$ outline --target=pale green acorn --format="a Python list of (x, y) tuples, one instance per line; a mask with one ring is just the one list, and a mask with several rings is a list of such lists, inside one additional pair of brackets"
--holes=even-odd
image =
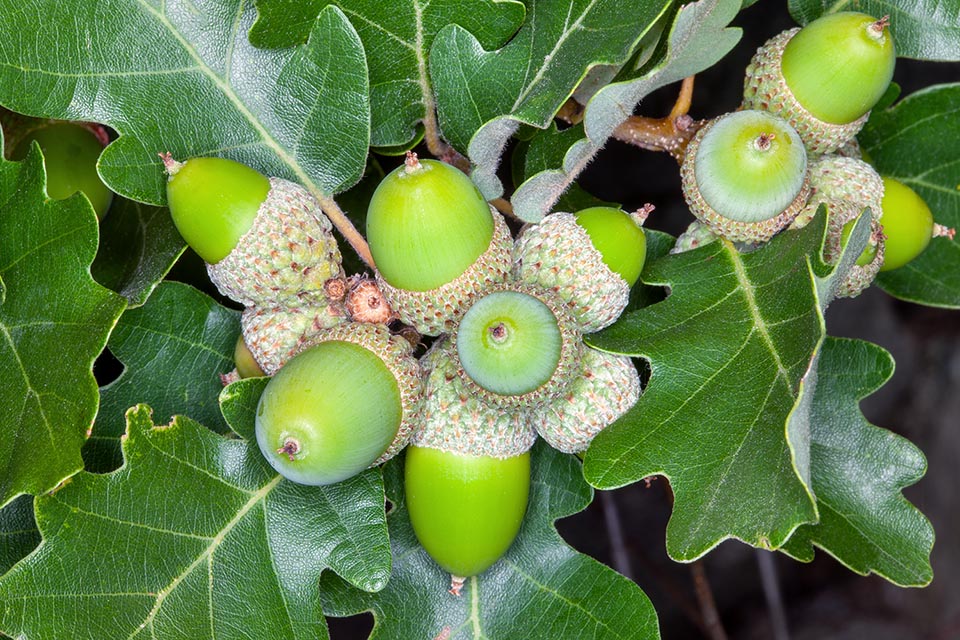
[(866, 121), (870, 111), (889, 86), (895, 63), (895, 53), (886, 18), (879, 20), (861, 13), (840, 12), (823, 16), (801, 29), (787, 30), (774, 37), (758, 50), (746, 71), (743, 108), (767, 110), (780, 115), (796, 129), (811, 155), (831, 153), (856, 135)]
[(510, 232), (501, 215), (486, 202), (468, 176), (454, 167), (434, 160), (418, 160), (415, 154), (409, 153), (405, 164), (387, 175), (376, 189), (369, 206), (366, 227), (371, 253), (377, 265), (377, 285), (401, 320), (428, 336), (452, 331), (459, 317), (474, 299), (492, 287), (505, 281), (509, 273), (512, 242)]
[(535, 427), (540, 436), (552, 446), (565, 453), (578, 453), (586, 450), (596, 435), (633, 407), (641, 395), (641, 386), (639, 376), (629, 357), (610, 354), (587, 347), (583, 350), (581, 373), (561, 396), (552, 401), (536, 414)]
[(561, 394), (581, 370), (582, 335), (573, 316), (567, 311), (562, 300), (549, 290), (522, 284), (505, 284), (481, 297), (464, 313), (452, 336), (460, 376), (470, 393), (492, 406), (511, 408), (540, 406)]
[(824, 246), (823, 255), (826, 262), (833, 264), (837, 262), (853, 224), (865, 209), (869, 208), (871, 212), (871, 235), (866, 249), (840, 284), (836, 293), (840, 297), (854, 297), (868, 287), (879, 271), (884, 259), (884, 236), (879, 221), (882, 210), (881, 204), (884, 194), (884, 182), (869, 164), (853, 158), (832, 155), (822, 157), (811, 166), (810, 177), (812, 192), (809, 202), (799, 218), (805, 224), (814, 216), (822, 203), (827, 207), (827, 236)]
[(194, 158), (180, 163), (167, 154), (161, 154), (168, 174), (167, 194), (171, 215), (180, 233), (207, 264), (210, 278), (224, 295), (248, 307), (293, 307), (319, 304), (325, 300), (324, 285), (328, 280), (342, 276), (341, 256), (329, 222), (316, 199), (301, 185), (279, 178), (268, 178), (248, 166), (220, 158)]
[(794, 220), (805, 204), (809, 193), (806, 151), (796, 132), (787, 122), (775, 115), (762, 111), (738, 111), (717, 118), (698, 131), (688, 146), (680, 169), (684, 196), (692, 214), (714, 233), (733, 242), (758, 243), (766, 242)]
[(582, 333), (592, 333), (610, 325), (619, 317), (629, 300), (630, 287), (636, 282), (645, 261), (646, 245), (642, 224), (652, 207), (642, 209), (633, 215), (608, 207), (594, 207), (575, 213), (553, 213), (539, 223), (525, 226), (515, 243), (513, 272), (516, 280), (527, 285), (548, 289), (559, 297), (576, 320)]

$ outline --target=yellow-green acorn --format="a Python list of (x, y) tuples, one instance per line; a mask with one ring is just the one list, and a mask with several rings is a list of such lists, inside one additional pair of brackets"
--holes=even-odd
[(583, 349), (582, 372), (565, 391), (563, 395), (555, 399), (535, 415), (535, 426), (538, 434), (553, 447), (565, 453), (578, 453), (586, 450), (596, 435), (633, 407), (641, 395), (641, 386), (639, 376), (629, 357), (606, 353), (588, 347)]
[(806, 151), (795, 130), (783, 119), (764, 111), (739, 111), (722, 116), (712, 121), (699, 131), (688, 146), (681, 169), (682, 186), (685, 199), (693, 215), (713, 232), (731, 241), (755, 243), (765, 242), (793, 221), (805, 204), (809, 193)]
[(526, 285), (506, 284), (477, 299), (464, 314), (451, 337), (460, 369), (460, 377), (470, 391), (492, 406), (507, 407), (537, 407), (558, 396), (580, 372), (582, 336), (572, 315), (567, 312), (562, 300), (548, 290)]
[(246, 307), (241, 316), (242, 338), (246, 347), (261, 370), (267, 375), (273, 375), (291, 358), (297, 353), (308, 340), (324, 330), (333, 328), (346, 320), (342, 305), (331, 303), (320, 303), (316, 305), (306, 305), (295, 307)]
[(932, 238), (940, 236), (954, 238), (955, 231), (934, 223), (932, 212), (924, 200), (913, 190), (898, 180), (888, 177), (883, 177), (884, 193), (881, 204), (882, 212), (880, 220), (885, 237), (885, 256), (880, 271), (887, 271), (899, 268), (913, 260), (925, 250)]
[(509, 273), (512, 238), (503, 218), (488, 205), (468, 176), (450, 165), (432, 160), (418, 160), (415, 154), (408, 153), (406, 163), (386, 176), (376, 190), (369, 205), (366, 228), (371, 253), (377, 266), (378, 286), (401, 320), (427, 336), (452, 331), (459, 316), (474, 299), (492, 286), (505, 281)]
[(172, 218), (182, 236), (207, 264), (210, 278), (222, 293), (246, 306), (268, 307), (318, 303), (324, 300), (324, 283), (341, 275), (341, 256), (329, 222), (316, 199), (301, 186), (280, 178), (268, 178), (250, 167), (223, 158), (195, 158), (179, 163), (168, 154), (161, 154), (168, 174), (167, 197)]
[(17, 117), (10, 125), (23, 129), (7, 140), (10, 150), (10, 160), (21, 160), (26, 157), (32, 143), (37, 142), (43, 154), (47, 180), (46, 185), (47, 194), (53, 199), (64, 199), (79, 191), (87, 197), (100, 220), (104, 218), (113, 200), (113, 192), (102, 182), (97, 171), (97, 164), (105, 146), (109, 143), (108, 135), (102, 126), (92, 123), (44, 120)]
[(241, 333), (238, 337), (234, 351), (234, 359), (237, 375), (241, 378), (262, 377), (266, 375), (246, 344)]
[(391, 334), (384, 325), (348, 323), (317, 334), (269, 382), (261, 395), (256, 414), (256, 438), (262, 454), (278, 473), (299, 484), (323, 485), (342, 481), (392, 457), (406, 445), (421, 408), (423, 387), (420, 366), (413, 356), (408, 342)]
[(530, 483), (530, 449), (536, 438), (525, 410), (505, 410), (488, 406), (463, 386), (450, 342), (443, 339), (421, 361), (426, 375), (425, 396), (421, 423), (412, 436), (405, 458), (405, 502), (415, 534), (423, 547), (439, 566), (451, 574), (451, 592), (458, 596), (465, 577), (480, 574), (495, 563), (509, 548), (520, 529), (526, 509)]
[(646, 257), (646, 242), (642, 224), (650, 209), (645, 208), (632, 215), (611, 207), (593, 207), (575, 213), (553, 213), (539, 223), (524, 228), (515, 244), (513, 273), (517, 281), (533, 286), (548, 289), (559, 297), (576, 320), (582, 333), (591, 333), (610, 325), (619, 317), (628, 302), (630, 289), (639, 277)]
[(831, 155), (821, 157), (810, 167), (811, 197), (801, 216), (804, 221), (813, 217), (821, 204), (827, 205), (827, 237), (823, 249), (824, 260), (832, 265), (837, 262), (855, 221), (866, 208), (871, 210), (871, 233), (867, 248), (838, 286), (837, 295), (841, 297), (855, 297), (872, 282), (884, 261), (884, 235), (878, 221), (884, 192), (884, 184), (880, 177), (870, 165), (854, 158)]
[(863, 13), (842, 12), (823, 16), (801, 29), (791, 29), (776, 36), (759, 49), (747, 69), (743, 108), (768, 110), (785, 118), (798, 132), (811, 154), (831, 153), (851, 138), (862, 128), (870, 111), (886, 90), (892, 77), (896, 57), (887, 17), (879, 20)]

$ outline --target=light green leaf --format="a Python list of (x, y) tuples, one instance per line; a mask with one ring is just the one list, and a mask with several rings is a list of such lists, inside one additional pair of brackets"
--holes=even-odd
[[(960, 84), (936, 86), (914, 93), (887, 110), (874, 112), (858, 139), (879, 173), (899, 180), (917, 192), (928, 204), (936, 222), (960, 231)], [(931, 306), (960, 308), (960, 236), (951, 241), (946, 238), (935, 238), (920, 256), (903, 267), (881, 274), (876, 283), (887, 292), (900, 299)]]
[(345, 616), (371, 610), (377, 622), (371, 638), (395, 640), (443, 638), (450, 640), (555, 640), (569, 638), (652, 640), (659, 638), (657, 616), (647, 596), (632, 582), (567, 545), (551, 524), (556, 520), (583, 510), (592, 499), (592, 491), (583, 481), (579, 462), (539, 442), (532, 451), (532, 484), (526, 517), (517, 540), (500, 561), (479, 576), (467, 579), (460, 597), (449, 594), (450, 575), (443, 572), (417, 542), (404, 505), (402, 459), (393, 460), (385, 467), (385, 479), (393, 508), (388, 517), (394, 561), (393, 571), (386, 589), (374, 594), (359, 592), (332, 575), (325, 575), (321, 583), (324, 610), (330, 615)]
[(900, 0), (788, 0), (790, 13), (800, 24), (804, 25), (822, 15), (845, 11), (857, 11), (877, 17), (890, 16), (891, 27), (898, 56), (929, 60), (960, 60), (960, 3), (937, 0), (911, 0), (907, 2)]
[(781, 550), (800, 560), (811, 561), (818, 546), (860, 575), (875, 573), (901, 586), (924, 586), (932, 580), (930, 556), (934, 535), (930, 522), (900, 494), (901, 489), (918, 481), (925, 473), (926, 463), (921, 452), (907, 440), (867, 422), (857, 406), (860, 399), (878, 390), (893, 374), (894, 362), (884, 349), (867, 342), (830, 338), (823, 344), (811, 413), (812, 436), (811, 459), (813, 489), (817, 497), (820, 523), (800, 526)]
[(528, 178), (517, 190), (512, 199), (515, 213), (523, 220), (537, 221), (552, 210), (555, 204), (572, 185), (577, 177), (606, 143), (616, 128), (628, 118), (643, 98), (654, 90), (695, 74), (715, 64), (739, 41), (741, 29), (726, 27), (740, 9), (739, 0), (701, 0), (685, 6), (680, 10), (667, 37), (665, 51), (653, 62), (598, 90), (587, 104), (584, 119), (585, 137), (569, 146), (561, 162)]
[(130, 407), (142, 403), (150, 405), (158, 422), (167, 422), (175, 415), (186, 415), (222, 433), (227, 428), (216, 401), (223, 386), (220, 377), (234, 368), (233, 353), (240, 330), (239, 313), (221, 306), (209, 297), (187, 285), (167, 281), (160, 285), (144, 306), (127, 311), (120, 319), (108, 344), (110, 350), (126, 367), (119, 378), (103, 388), (101, 407), (93, 432), (84, 452), (89, 467), (100, 472), (116, 468), (120, 462), (119, 440), (125, 429), (125, 414)]
[(668, 477), (676, 500), (667, 531), (667, 551), (674, 559), (690, 562), (731, 536), (763, 549), (781, 546), (798, 525), (816, 520), (816, 507), (803, 478), (807, 478), (805, 436), (792, 432), (791, 416), (800, 396), (800, 385), (824, 337), (824, 327), (808, 257), (819, 249), (825, 225), (821, 216), (800, 232), (783, 232), (760, 250), (741, 255), (728, 241), (717, 241), (690, 251), (654, 260), (640, 276), (646, 284), (668, 286), (671, 292), (665, 301), (626, 314), (610, 328), (586, 338), (601, 349), (648, 359), (652, 376), (640, 400), (624, 417), (599, 434), (586, 454), (584, 471), (588, 482), (603, 489), (621, 486), (655, 474)]
[(167, 209), (145, 205), (121, 198), (115, 198), (108, 215), (100, 224), (101, 240), (97, 255), (92, 266), (92, 273), (97, 281), (127, 298), (129, 308), (134, 308), (143, 304), (157, 285), (167, 274), (185, 249), (186, 245), (175, 227)]
[[(433, 93), (427, 69), (428, 54), (438, 31), (449, 24), (457, 24), (472, 33), (485, 48), (498, 48), (519, 28), (524, 16), (524, 4), (511, 0), (412, 0), (408, 2), (384, 2), (380, 0), (339, 0), (336, 4), (346, 15), (356, 29), (367, 53), (369, 67), (372, 116), (371, 145), (378, 147), (409, 147), (419, 140), (417, 126), (425, 120), (436, 121)], [(283, 47), (304, 42), (319, 11), (331, 3), (327, 0), (257, 0), (258, 17), (250, 33), (250, 41), (258, 47)]]
[(670, 5), (669, 0), (574, 0), (568, 3), (527, 0), (527, 21), (517, 35), (501, 50), (485, 51), (481, 43), (467, 31), (456, 25), (448, 26), (437, 35), (430, 57), (430, 72), (434, 82), (441, 128), (444, 136), (454, 147), (467, 153), (476, 166), (472, 177), (488, 200), (501, 194), (502, 186), (495, 174), (505, 144), (521, 123), (544, 129), (590, 69), (599, 65), (621, 65), (627, 61), (638, 42)]
[(169, 151), (179, 158), (213, 155), (227, 157), (251, 165), (264, 173), (297, 181), (321, 198), (353, 185), (361, 177), (369, 145), (369, 92), (366, 63), (360, 39), (341, 11), (332, 6), (322, 11), (305, 46), (272, 51), (257, 50), (246, 40), (256, 12), (250, 2), (242, 0), (211, 0), (202, 3), (105, 0), (78, 3), (55, 0), (0, 0), (0, 33), (25, 35), (0, 41), (0, 103), (24, 114), (107, 123), (122, 135), (101, 156), (100, 171), (110, 188), (134, 200), (155, 204), (165, 202), (165, 174), (156, 153)]
[(11, 163), (0, 159), (0, 279), (3, 283), (0, 313), (0, 507), (21, 493), (39, 494), (50, 490), (83, 467), (80, 451), (92, 425), (99, 401), (92, 366), (125, 305), (124, 299), (95, 283), (89, 272), (97, 247), (97, 221), (91, 205), (81, 194), (61, 201), (48, 200), (44, 194), (45, 177), (41, 155), (35, 145), (23, 163)]
[(331, 568), (360, 589), (380, 589), (387, 580), (390, 564), (381, 474), (374, 469), (341, 484), (312, 488), (284, 480), (269, 467), (255, 443), (225, 438), (186, 418), (176, 418), (170, 425), (154, 427), (148, 407), (141, 405), (128, 412), (128, 429), (124, 444), (125, 466), (109, 475), (82, 473), (55, 493), (37, 499), (37, 522), (44, 541), (0, 580), (0, 629), (12, 636), (34, 640), (162, 638), (168, 640), (278, 638), (311, 640), (328, 637), (319, 602), (317, 584), (321, 571)]

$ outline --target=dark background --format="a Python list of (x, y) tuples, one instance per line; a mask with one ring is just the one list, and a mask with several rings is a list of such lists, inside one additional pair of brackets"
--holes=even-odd
[[(723, 627), (731, 639), (854, 640), (952, 640), (960, 638), (960, 501), (955, 494), (960, 482), (960, 313), (902, 303), (873, 287), (858, 297), (832, 303), (827, 316), (828, 334), (870, 340), (889, 350), (897, 361), (896, 373), (887, 385), (861, 405), (868, 420), (913, 440), (928, 456), (929, 469), (925, 478), (904, 493), (932, 522), (940, 537), (933, 550), (934, 583), (925, 589), (902, 589), (874, 576), (861, 578), (821, 551), (812, 564), (799, 564), (780, 554), (759, 551), (735, 541), (724, 542), (699, 563), (709, 580)], [(694, 567), (673, 562), (665, 554), (664, 532), (670, 513), (670, 496), (664, 479), (657, 479), (648, 488), (642, 483), (600, 495), (586, 511), (557, 523), (561, 534), (577, 549), (613, 566), (613, 546), (605, 519), (615, 513), (621, 521), (624, 554), (619, 563), (650, 597), (659, 613), (663, 640), (707, 638), (693, 585)], [(597, 196), (632, 210), (648, 202), (658, 207), (647, 225), (677, 235), (693, 220), (682, 199), (677, 164), (668, 154), (645, 152), (612, 140), (581, 178), (580, 184)], [(691, 115), (697, 119), (713, 117), (735, 109), (741, 100), (743, 71), (757, 47), (781, 30), (795, 26), (783, 0), (763, 0), (740, 14), (733, 24), (744, 29), (743, 39), (722, 62), (697, 77)], [(921, 62), (899, 59), (895, 77), (905, 95), (934, 84), (960, 81), (960, 64)], [(761, 553), (771, 559), (777, 573), (776, 592), (782, 600), (789, 635), (775, 634), (757, 563)], [(365, 638), (373, 624), (371, 615), (330, 620), (333, 639)], [(639, 114), (658, 117), (669, 113), (678, 88), (672, 85), (648, 97), (638, 108)]]

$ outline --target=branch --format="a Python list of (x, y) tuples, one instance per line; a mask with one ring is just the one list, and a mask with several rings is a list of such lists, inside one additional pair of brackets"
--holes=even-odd
[(694, 75), (683, 80), (678, 97), (669, 115), (663, 118), (653, 118), (641, 116), (631, 116), (614, 131), (613, 138), (647, 150), (667, 152), (671, 154), (678, 162), (682, 162), (687, 145), (693, 137), (706, 121), (698, 121), (687, 115), (691, 105), (694, 82)]
[(370, 268), (375, 270), (376, 266), (367, 242), (335, 201), (330, 197), (323, 197), (319, 199), (323, 211), (333, 224), (362, 260)]
[(755, 552), (758, 562), (762, 586), (769, 613), (773, 640), (789, 640), (789, 632), (782, 598), (779, 586), (773, 553), (756, 548)]
[(635, 580), (630, 563), (630, 558), (625, 545), (623, 529), (613, 493), (609, 491), (599, 491), (607, 532), (611, 547), (611, 555), (613, 567), (616, 571), (631, 581)]
[(706, 576), (702, 561), (696, 561), (690, 565), (693, 578), (695, 591), (704, 621), (708, 631), (708, 637), (712, 640), (727, 640), (727, 635), (720, 619), (712, 591)]

